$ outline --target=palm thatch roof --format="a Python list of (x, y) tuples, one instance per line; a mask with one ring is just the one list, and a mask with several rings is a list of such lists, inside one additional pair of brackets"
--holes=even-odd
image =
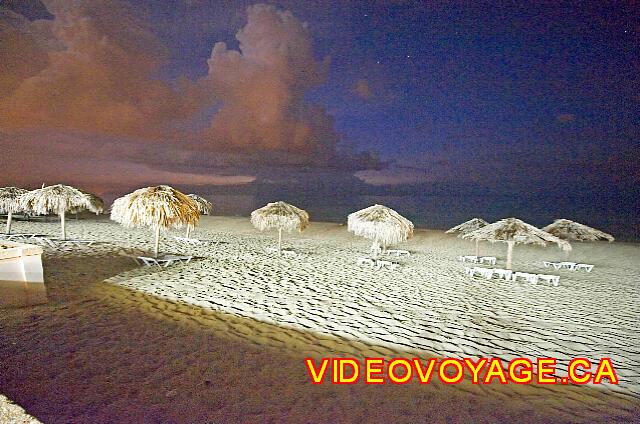
[(187, 196), (194, 200), (197, 203), (199, 211), (200, 214), (207, 215), (211, 214), (213, 210), (213, 204), (204, 198), (195, 194), (188, 194)]
[(21, 198), (25, 194), (29, 191), (21, 188), (13, 187), (5, 187), (0, 189), (0, 213), (15, 213), (22, 212), (23, 208)]
[(158, 185), (160, 186), (142, 188), (115, 200), (111, 208), (111, 219), (127, 227), (137, 227), (146, 226), (154, 228), (179, 228), (185, 225), (195, 225), (199, 219), (198, 204), (190, 197), (167, 185)]
[(405, 241), (413, 236), (414, 226), (412, 222), (405, 218), (395, 211), (385, 206), (377, 204), (350, 214), (347, 221), (347, 229), (356, 235), (388, 245), (392, 245)]
[(565, 219), (558, 219), (551, 224), (543, 228), (543, 230), (561, 239), (579, 241), (591, 241), (606, 240), (610, 242), (614, 242), (614, 238), (612, 235), (580, 223)]
[(472, 232), (489, 224), (488, 222), (480, 218), (472, 218), (472, 219), (453, 227), (445, 232), (449, 234), (456, 233), (460, 233), (459, 236)]
[(73, 187), (65, 185), (58, 184), (31, 191), (23, 195), (21, 198), (22, 207), (27, 211), (41, 215), (51, 213), (61, 214), (71, 210), (72, 212), (93, 207), (85, 193)]
[(495, 242), (500, 241), (507, 242), (511, 241), (523, 244), (533, 244), (545, 246), (548, 243), (555, 243), (564, 251), (571, 251), (571, 244), (533, 226), (515, 218), (506, 218), (483, 227), (470, 233), (461, 235), (463, 239), (468, 239)]
[(70, 213), (77, 213), (85, 209), (87, 209), (97, 215), (104, 211), (104, 201), (99, 197), (91, 193), (79, 190), (84, 194), (88, 201), (87, 205), (83, 207), (70, 209)]
[(306, 211), (284, 202), (280, 201), (269, 203), (265, 206), (253, 211), (250, 218), (251, 222), (258, 230), (263, 231), (267, 229), (274, 229), (283, 230), (290, 232), (294, 230), (302, 231), (309, 225), (309, 215)]

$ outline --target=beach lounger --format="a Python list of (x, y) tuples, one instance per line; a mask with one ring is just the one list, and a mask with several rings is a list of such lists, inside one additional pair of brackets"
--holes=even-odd
[(460, 261), (465, 262), (477, 263), (478, 261), (478, 256), (466, 255), (468, 256), (459, 256), (456, 258)]
[(398, 263), (390, 262), (392, 261), (381, 260), (377, 260), (375, 264), (376, 266), (376, 270), (380, 270), (384, 267), (386, 267), (392, 270), (395, 270), (399, 265)]
[(560, 278), (559, 276), (542, 274), (537, 274), (538, 278), (541, 280), (543, 280), (553, 284), (554, 286), (558, 286)]
[(157, 266), (165, 268), (176, 262), (182, 262), (189, 263), (193, 256), (166, 255), (164, 255), (154, 258), (155, 257), (140, 256), (130, 256), (138, 263), (147, 266), (157, 265)]
[(298, 255), (295, 251), (291, 250), (282, 250), (282, 254), (286, 257), (297, 257)]
[(45, 237), (50, 237), (49, 235), (34, 233), (16, 233), (12, 234), (0, 234), (0, 238), (1, 237), (10, 241), (18, 239), (19, 240), (28, 240)]
[(395, 254), (396, 256), (407, 255), (405, 256), (410, 256), (410, 252), (406, 250), (392, 249), (388, 250), (385, 252), (389, 254)]
[(576, 265), (575, 270), (580, 270), (582, 269), (586, 271), (587, 272), (591, 272), (594, 267), (594, 265), (587, 264), (583, 263), (580, 263)]
[(471, 277), (474, 277), (476, 273), (483, 277), (487, 279), (491, 279), (493, 275), (493, 269), (489, 268), (475, 267), (471, 268), (465, 267), (465, 273)]
[(559, 269), (567, 269), (573, 271), (576, 269), (577, 264), (573, 262), (560, 262), (559, 265)]
[(58, 239), (44, 238), (40, 238), (52, 247), (56, 248), (73, 247), (86, 247), (91, 246), (97, 242), (92, 240), (74, 239), (62, 240)]
[(481, 257), (477, 260), (479, 260), (479, 263), (485, 263), (485, 262), (489, 264), (494, 265), (496, 264), (497, 258), (495, 257)]
[[(295, 257), (299, 255), (294, 251), (292, 250), (281, 249), (280, 251), (281, 255), (285, 256), (286, 257)], [(267, 253), (278, 253), (278, 249), (273, 247), (271, 247), (266, 249)]]
[(357, 259), (357, 264), (361, 266), (366, 264), (372, 267), (376, 265), (375, 261), (374, 260), (370, 258), (361, 257)]
[(521, 277), (527, 281), (532, 283), (537, 284), (538, 280), (538, 274), (534, 274), (522, 272), (514, 272), (512, 275), (512, 281), (516, 282), (519, 276), (520, 277)]
[(506, 280), (510, 280), (512, 277), (513, 271), (511, 270), (494, 268), (492, 272), (498, 276), (498, 278), (502, 278)]

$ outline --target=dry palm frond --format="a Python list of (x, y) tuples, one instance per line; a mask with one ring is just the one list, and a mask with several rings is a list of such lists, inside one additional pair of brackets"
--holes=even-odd
[(449, 234), (456, 233), (460, 233), (460, 236), (474, 231), (487, 225), (489, 223), (480, 218), (474, 218), (445, 231)]
[(567, 219), (558, 219), (551, 224), (543, 228), (543, 230), (561, 239), (577, 241), (591, 241), (606, 240), (610, 242), (614, 242), (614, 237), (611, 235), (583, 224), (578, 223)]
[(567, 242), (557, 237), (515, 218), (507, 218), (485, 226), (473, 232), (462, 235), (462, 239), (468, 239), (495, 242), (499, 241), (506, 242), (512, 242), (524, 244), (533, 244), (545, 246), (547, 242), (557, 244), (563, 251), (571, 251), (571, 245)]
[(0, 213), (6, 214), (11, 213), (18, 213), (23, 211), (23, 207), (22, 205), (21, 198), (24, 194), (28, 193), (28, 190), (23, 189), (15, 187), (5, 187), (0, 189)]
[(89, 200), (83, 192), (73, 187), (65, 185), (59, 184), (31, 191), (25, 194), (21, 197), (22, 207), (26, 211), (41, 215), (45, 214), (54, 213), (59, 215), (69, 211), (74, 211), (86, 209), (91, 207)]
[(179, 228), (185, 225), (195, 225), (199, 219), (199, 212), (197, 203), (188, 196), (166, 185), (142, 188), (115, 200), (111, 208), (111, 219), (126, 227), (130, 227), (175, 228)]
[(213, 209), (213, 204), (204, 198), (195, 194), (188, 194), (187, 196), (194, 200), (197, 204), (198, 205), (199, 213), (205, 215), (209, 215), (212, 213)]
[(294, 230), (302, 231), (309, 225), (309, 215), (306, 211), (284, 202), (280, 201), (269, 203), (265, 206), (253, 211), (250, 218), (251, 222), (258, 230), (263, 231), (269, 229), (274, 229), (283, 230), (290, 232)]
[(352, 232), (356, 235), (388, 245), (392, 245), (405, 241), (413, 236), (414, 226), (412, 222), (402, 216), (392, 209), (382, 205), (374, 205), (353, 213), (348, 216), (347, 225), (348, 231)]

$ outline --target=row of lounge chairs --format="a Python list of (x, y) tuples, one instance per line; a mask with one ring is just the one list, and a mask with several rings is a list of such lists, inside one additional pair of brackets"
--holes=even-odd
[(491, 279), (495, 276), (509, 281), (510, 280), (514, 282), (519, 278), (531, 283), (536, 284), (541, 280), (551, 283), (555, 286), (558, 286), (560, 278), (559, 276), (544, 274), (540, 274), (521, 272), (514, 272), (510, 270), (496, 268), (470, 267), (465, 267), (465, 273), (471, 277), (473, 277), (477, 274), (487, 279)]
[(543, 264), (546, 267), (552, 267), (557, 270), (566, 269), (571, 271), (584, 270), (587, 272), (591, 272), (595, 266), (591, 264), (569, 262), (556, 262), (544, 261)]
[(496, 263), (497, 259), (496, 257), (486, 256), (483, 257), (471, 255), (466, 255), (468, 256), (458, 256), (457, 259), (462, 262), (479, 263), (487, 263), (493, 265), (497, 264)]
[(92, 240), (76, 239), (67, 239), (65, 240), (54, 238), (48, 235), (35, 233), (19, 233), (15, 234), (8, 234), (2, 235), (3, 238), (12, 241), (16, 241), (18, 240), (28, 242), (33, 242), (41, 244), (45, 244), (53, 248), (61, 248), (74, 246), (77, 247), (90, 246), (98, 242)]
[(362, 266), (366, 265), (375, 268), (377, 271), (383, 268), (387, 268), (393, 270), (399, 267), (399, 263), (394, 262), (385, 260), (375, 259), (363, 257), (359, 257), (357, 261), (358, 265)]

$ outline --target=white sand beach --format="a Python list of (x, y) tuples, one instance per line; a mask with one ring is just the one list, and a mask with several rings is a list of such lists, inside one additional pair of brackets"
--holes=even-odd
[[(456, 255), (473, 253), (476, 245), (436, 230), (416, 230), (414, 238), (398, 247), (412, 251), (411, 257), (392, 258), (402, 264), (394, 271), (356, 266), (357, 257), (368, 255), (369, 242), (348, 233), (344, 225), (313, 222), (304, 233), (285, 234), (283, 245), (299, 253), (292, 259), (266, 253), (276, 242), (276, 234), (254, 230), (247, 218), (203, 217), (191, 236), (214, 241), (204, 246), (185, 246), (172, 239), (181, 232), (163, 233), (160, 251), (198, 256), (192, 262), (163, 269), (137, 266), (131, 259), (120, 255), (123, 248), (149, 251), (152, 247), (151, 231), (125, 229), (105, 218), (68, 220), (68, 237), (106, 242), (89, 248), (46, 249), (43, 258), (49, 304), (0, 310), (0, 392), (43, 422), (339, 422), (591, 422), (595, 421), (630, 422), (640, 417), (640, 245), (632, 243), (575, 243), (568, 259), (596, 265), (592, 272), (544, 269), (543, 260), (565, 260), (565, 254), (555, 247), (515, 246), (513, 270), (561, 275), (559, 286), (467, 277)], [(311, 385), (302, 358), (332, 356), (410, 356), (425, 357), (498, 357), (507, 361), (516, 357), (558, 357), (558, 369), (564, 373), (569, 357), (611, 358), (620, 379), (619, 385), (585, 386), (446, 385), (368, 386)], [(15, 222), (14, 231), (58, 235), (57, 222)], [(481, 243), (481, 254), (498, 257), (498, 266), (504, 266), (506, 245)]]

